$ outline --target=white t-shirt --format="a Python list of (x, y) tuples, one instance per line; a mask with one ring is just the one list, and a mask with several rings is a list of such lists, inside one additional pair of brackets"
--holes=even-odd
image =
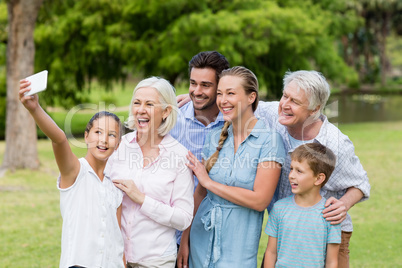
[(95, 267), (124, 267), (123, 258), (124, 244), (120, 228), (119, 227), (116, 214), (118, 208), (121, 204), (123, 195), (121, 191), (115, 187), (110, 178), (106, 177), (101, 181), (84, 157), (79, 159), (81, 166), (79, 173), (75, 182), (71, 187), (64, 189), (60, 189), (60, 176), (58, 179), (57, 186), (60, 191), (60, 209), (63, 220), (60, 268), (64, 268), (72, 266)]

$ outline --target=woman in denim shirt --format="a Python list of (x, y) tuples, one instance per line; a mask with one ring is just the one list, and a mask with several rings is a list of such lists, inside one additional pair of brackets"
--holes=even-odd
[(199, 182), (194, 195), (196, 214), (193, 221), (190, 233), (190, 254), (189, 263), (191, 267), (256, 267), (258, 248), (262, 225), (264, 211), (270, 202), (276, 188), (285, 154), (282, 140), (276, 132), (272, 132), (260, 121), (253, 115), (258, 103), (258, 81), (254, 74), (249, 70), (243, 67), (233, 67), (222, 72), (217, 91), (217, 104), (225, 119), (225, 124), (221, 130), (213, 131), (206, 138), (203, 150), (203, 160), (207, 159), (204, 166), (189, 152), (189, 166), (198, 178)]

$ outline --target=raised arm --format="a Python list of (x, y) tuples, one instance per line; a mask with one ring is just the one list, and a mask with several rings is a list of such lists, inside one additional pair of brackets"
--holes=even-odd
[(53, 149), (56, 161), (61, 175), (60, 188), (67, 188), (73, 185), (80, 169), (80, 164), (77, 157), (73, 153), (69, 145), (67, 138), (65, 134), (42, 108), (39, 104), (37, 95), (25, 96), (24, 94), (30, 90), (30, 82), (26, 80), (20, 80), (20, 86), (19, 97), (21, 102), (30, 113), (38, 126), (43, 132), (52, 142)]

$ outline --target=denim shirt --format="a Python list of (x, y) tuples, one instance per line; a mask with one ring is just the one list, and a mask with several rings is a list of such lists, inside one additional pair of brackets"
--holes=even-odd
[[(190, 267), (212, 267), (234, 263), (241, 263), (243, 267), (256, 267), (259, 241), (262, 226), (263, 212), (258, 211), (235, 204), (209, 191), (200, 205), (194, 219), (190, 235)], [(234, 152), (233, 126), (228, 127), (228, 136), (221, 150), (217, 161), (208, 174), (211, 179), (225, 185), (238, 187), (253, 190), (258, 163), (274, 161), (283, 164), (285, 157), (284, 147), (280, 135), (269, 130), (262, 121), (258, 121), (248, 137), (239, 145), (238, 150)], [(221, 129), (212, 131), (206, 138), (203, 150), (203, 159), (208, 159), (217, 149)]]
[[(278, 133), (267, 128), (263, 122), (259, 120), (256, 124), (248, 137), (240, 144), (235, 154), (234, 149), (234, 142), (233, 129), (232, 124), (228, 129), (228, 135), (219, 154), (218, 160), (209, 172), (209, 176), (215, 181), (230, 186), (240, 187), (251, 190), (253, 189), (258, 164), (262, 162), (273, 161), (283, 164), (286, 156), (282, 138)], [(216, 151), (221, 130), (215, 130), (208, 135), (205, 141), (202, 156), (205, 161)]]

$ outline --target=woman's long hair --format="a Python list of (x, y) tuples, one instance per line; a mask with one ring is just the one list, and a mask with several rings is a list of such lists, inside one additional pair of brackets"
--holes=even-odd
[[(256, 99), (252, 105), (253, 113), (257, 109), (259, 97), (258, 96), (258, 82), (257, 78), (253, 72), (246, 68), (242, 66), (236, 66), (222, 71), (221, 76), (220, 74), (220, 79), (225, 76), (233, 76), (242, 78), (242, 84), (247, 96), (253, 92), (257, 93), (256, 94)], [(215, 152), (206, 160), (205, 165), (208, 174), (218, 159), (219, 153), (222, 148), (224, 143), (228, 136), (228, 129), (231, 124), (231, 121), (226, 121), (221, 131), (219, 140), (218, 145)]]

